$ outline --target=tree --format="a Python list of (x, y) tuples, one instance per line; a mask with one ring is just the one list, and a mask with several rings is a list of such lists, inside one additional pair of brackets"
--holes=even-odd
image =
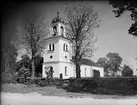
[(31, 60), (27, 54), (21, 56), (21, 60), (16, 63), (17, 67), (16, 71), (17, 71), (21, 68), (23, 67), (30, 70), (31, 68)]
[(133, 76), (133, 71), (129, 66), (125, 65), (124, 64), (124, 68), (122, 72), (122, 76)]
[(109, 65), (108, 67), (108, 61), (106, 57), (100, 57), (97, 62), (97, 64), (98, 64), (103, 67), (104, 67), (105, 76), (106, 75), (108, 75), (108, 69)]
[(45, 31), (46, 27), (45, 29), (44, 19), (42, 15), (36, 15), (34, 19), (30, 18), (28, 20), (24, 26), (23, 27), (21, 33), (22, 31), (21, 37), (23, 46), (26, 50), (31, 56), (31, 65), (32, 73), (31, 78), (34, 79), (35, 75), (35, 61), (34, 63), (35, 56), (44, 51), (45, 47), (46, 44), (44, 39), (45, 35)]
[(40, 77), (39, 76), (41, 77), (42, 75), (42, 69), (43, 57), (42, 57), (39, 55), (38, 54), (35, 58), (35, 66), (36, 76)]
[(16, 81), (16, 71), (15, 73), (16, 69), (16, 63), (17, 51), (16, 42), (14, 43), (11, 42), (11, 39), (10, 41), (6, 42), (8, 41), (2, 43), (3, 47), (2, 45), (1, 54), (2, 52), (1, 58), (2, 56), (1, 61), (1, 70), (2, 74), (1, 72), (2, 80), (4, 82), (12, 83), (10, 82), (15, 83)]
[(130, 11), (131, 12), (130, 17), (131, 15), (131, 20), (132, 20), (135, 22), (133, 23), (132, 24), (128, 31), (129, 33), (130, 34), (136, 37), (137, 37), (137, 2), (125, 1), (122, 0), (118, 1), (109, 0), (109, 4), (112, 5), (113, 9), (114, 8), (116, 9), (112, 11), (115, 13), (116, 17), (120, 17), (121, 15), (122, 14), (127, 11)]
[(112, 75), (113, 76), (117, 75), (117, 71), (118, 71), (122, 61), (122, 59), (119, 55), (118, 53), (108, 53), (106, 56), (108, 60), (108, 63), (109, 69)]
[(2, 58), (3, 58), (1, 62), (3, 63), (2, 65), (3, 67), (1, 68), (5, 70), (1, 70), (4, 72), (13, 71), (15, 71), (16, 59), (17, 55), (17, 51), (16, 42), (15, 43), (11, 43), (11, 39), (10, 42), (3, 42), (2, 51), (2, 56), (3, 54)]
[(106, 66), (104, 65), (108, 62), (106, 58), (104, 57), (100, 57), (97, 62), (97, 64), (101, 65), (102, 66)]
[(93, 31), (95, 28), (99, 27), (98, 22), (98, 13), (94, 11), (93, 6), (88, 2), (73, 2), (75, 3), (68, 4), (65, 8), (65, 12), (64, 12), (66, 19), (67, 30), (67, 34), (68, 38), (72, 41), (72, 47), (73, 51), (74, 61), (76, 68), (76, 78), (80, 78), (80, 62), (82, 57), (91, 57), (93, 53), (93, 51), (95, 51), (94, 43), (96, 42)]

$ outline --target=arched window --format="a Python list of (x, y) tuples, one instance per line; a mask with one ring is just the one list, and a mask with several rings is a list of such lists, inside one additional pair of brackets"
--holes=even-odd
[(63, 47), (63, 51), (65, 51), (65, 48), (66, 44), (64, 44)]
[(49, 44), (49, 46), (48, 50), (50, 51), (54, 51), (55, 47), (54, 49), (54, 44)]
[(53, 36), (56, 36), (57, 32), (57, 27), (55, 25), (53, 28), (53, 33), (54, 31)]
[(63, 51), (68, 51), (68, 45), (64, 43), (63, 46)]
[(67, 76), (67, 66), (65, 66), (65, 76)]
[(85, 67), (85, 77), (86, 75), (87, 69)]
[(68, 51), (68, 45), (66, 45), (66, 51)]
[(64, 29), (62, 25), (61, 28), (61, 35), (64, 35)]

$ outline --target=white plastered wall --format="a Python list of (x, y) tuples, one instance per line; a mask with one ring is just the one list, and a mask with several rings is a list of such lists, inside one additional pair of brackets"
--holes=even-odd
[[(74, 70), (72, 65), (69, 63), (68, 63), (63, 62), (59, 63), (59, 76), (61, 72), (63, 76), (63, 79), (66, 79), (74, 76), (73, 72), (74, 74), (73, 70)], [(67, 68), (67, 73), (66, 74), (68, 75), (65, 75), (65, 65)]]
[(44, 63), (43, 66), (42, 73), (42, 77), (46, 77), (47, 76), (45, 71), (45, 67), (48, 66), (52, 66), (53, 68), (54, 73), (53, 71), (53, 77), (55, 77), (59, 78), (59, 64), (57, 63)]
[(81, 77), (91, 77), (92, 76), (91, 72), (92, 74), (91, 67), (92, 66), (87, 65), (81, 65)]
[(100, 77), (104, 77), (104, 68), (102, 67), (92, 66), (91, 69), (94, 70), (94, 69), (100, 72)]

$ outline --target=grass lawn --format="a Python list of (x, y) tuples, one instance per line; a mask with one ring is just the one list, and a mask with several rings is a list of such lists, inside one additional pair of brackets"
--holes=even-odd
[(71, 98), (76, 97), (74, 98), (79, 97), (83, 98), (86, 97), (90, 97), (98, 99), (113, 98), (117, 99), (122, 98), (120, 99), (131, 98), (137, 98), (137, 96), (125, 96), (109, 95), (97, 95), (82, 93), (76, 93), (66, 92), (64, 89), (58, 88), (54, 86), (36, 87), (38, 86), (32, 85), (34, 86), (29, 86), (22, 84), (2, 84), (1, 91), (7, 93), (7, 92), (12, 93), (24, 93), (22, 94), (34, 92), (44, 95), (50, 96), (54, 96), (69, 97)]

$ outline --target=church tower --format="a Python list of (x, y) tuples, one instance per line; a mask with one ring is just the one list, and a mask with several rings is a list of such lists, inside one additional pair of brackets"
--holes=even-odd
[(63, 78), (68, 78), (73, 76), (73, 71), (71, 61), (72, 56), (71, 58), (72, 53), (71, 55), (72, 50), (71, 48), (71, 44), (70, 40), (66, 38), (66, 34), (65, 25), (63, 19), (62, 20), (59, 16), (59, 12), (57, 12), (57, 16), (52, 20), (50, 30), (51, 30), (51, 34), (49, 38), (45, 40), (47, 42), (45, 50), (43, 56), (43, 60), (44, 58), (43, 64), (42, 77), (47, 77), (47, 71), (52, 71), (52, 73), (51, 77), (53, 77), (54, 79), (54, 77), (58, 78), (62, 77)]

